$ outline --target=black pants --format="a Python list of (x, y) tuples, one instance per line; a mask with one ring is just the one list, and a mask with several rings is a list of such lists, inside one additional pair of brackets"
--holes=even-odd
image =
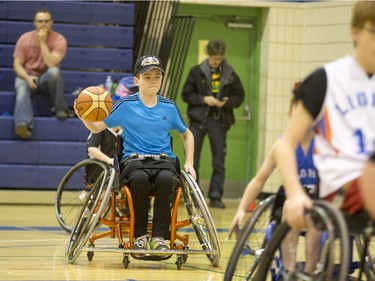
[(211, 199), (221, 199), (223, 194), (223, 190), (225, 175), (225, 170), (226, 142), (227, 130), (222, 127), (220, 119), (216, 119), (212, 116), (208, 116), (206, 125), (200, 126), (191, 123), (190, 129), (194, 137), (194, 168), (196, 172), (197, 176), (197, 181), (199, 184), (199, 172), (201, 152), (203, 144), (204, 139), (207, 133), (209, 140), (211, 149), (212, 161), (212, 173), (209, 187), (208, 196)]
[[(170, 238), (170, 232), (169, 228), (171, 221), (171, 215), (170, 202), (174, 194), (178, 184), (176, 184), (176, 171), (172, 169), (167, 169), (147, 168), (154, 160), (146, 161), (144, 168), (129, 169), (121, 174), (121, 182), (129, 187), (132, 197), (134, 208), (134, 217), (135, 221), (134, 232), (134, 237), (138, 237), (147, 234), (149, 199), (150, 194), (155, 196), (154, 203), (153, 224), (152, 237), (162, 237), (169, 240)], [(135, 165), (141, 164), (142, 161), (135, 161)]]

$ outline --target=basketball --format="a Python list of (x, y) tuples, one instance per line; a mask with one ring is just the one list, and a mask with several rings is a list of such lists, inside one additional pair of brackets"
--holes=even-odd
[(78, 96), (75, 106), (79, 116), (83, 119), (90, 121), (96, 122), (104, 120), (110, 113), (112, 106), (112, 99), (110, 95), (104, 88), (95, 86), (90, 86), (81, 91), (81, 92)]

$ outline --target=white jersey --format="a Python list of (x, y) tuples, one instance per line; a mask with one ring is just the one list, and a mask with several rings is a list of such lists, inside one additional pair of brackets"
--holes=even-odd
[(315, 148), (317, 153), (314, 154), (314, 162), (319, 171), (320, 183), (320, 197), (324, 197), (337, 190), (347, 183), (356, 178), (360, 177), (364, 165), (370, 154), (374, 151), (375, 145), (375, 75), (369, 76), (355, 60), (352, 56), (348, 56), (327, 64), (324, 68), (327, 76), (327, 89), (323, 105), (315, 124), (316, 135), (315, 140)]

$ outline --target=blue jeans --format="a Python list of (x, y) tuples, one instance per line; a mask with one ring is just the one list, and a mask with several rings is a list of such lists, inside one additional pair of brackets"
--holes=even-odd
[(16, 98), (14, 113), (14, 123), (17, 124), (21, 122), (31, 127), (32, 127), (33, 123), (33, 115), (32, 96), (39, 93), (44, 95), (51, 100), (53, 105), (54, 105), (55, 111), (67, 111), (68, 107), (64, 99), (64, 82), (60, 72), (59, 68), (54, 67), (49, 69), (39, 77), (38, 82), (38, 89), (32, 91), (28, 85), (26, 81), (16, 76), (15, 82)]
[(225, 175), (225, 169), (226, 143), (227, 130), (221, 126), (221, 119), (216, 119), (212, 116), (210, 114), (207, 118), (207, 123), (204, 125), (191, 124), (190, 129), (194, 137), (194, 168), (196, 172), (197, 176), (197, 181), (199, 184), (199, 175), (200, 157), (204, 139), (207, 133), (210, 143), (212, 159), (212, 167), (213, 169), (210, 182), (209, 187), (208, 195), (209, 199), (221, 199), (223, 194), (223, 190)]

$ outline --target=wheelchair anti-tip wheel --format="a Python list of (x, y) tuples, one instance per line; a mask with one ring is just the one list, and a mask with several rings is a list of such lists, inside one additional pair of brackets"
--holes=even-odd
[(208, 253), (207, 256), (213, 266), (218, 266), (221, 255), (221, 251), (218, 237), (217, 232), (205, 201), (200, 189), (200, 188), (192, 176), (184, 171), (181, 171), (182, 177), (182, 193), (187, 211), (193, 228), (196, 234), (201, 246), (203, 250), (214, 251), (214, 253)]
[(226, 281), (235, 280), (253, 280), (253, 275), (259, 262), (259, 259), (266, 245), (270, 235), (273, 229), (276, 225), (271, 220), (271, 214), (274, 204), (276, 195), (273, 195), (259, 202), (250, 219), (245, 223), (240, 232), (240, 236), (233, 249), (226, 268), (224, 280)]
[(100, 218), (108, 210), (109, 200), (111, 196), (112, 188), (116, 175), (116, 171), (113, 167), (111, 169), (110, 175), (103, 180), (100, 184), (96, 184), (90, 188), (90, 190), (84, 205), (81, 210), (78, 221), (72, 231), (66, 248), (66, 253), (69, 263), (73, 263), (78, 257), (86, 243), (97, 226)]
[(85, 186), (84, 177), (86, 167), (90, 165), (96, 165), (102, 172), (93, 185), (101, 184), (101, 181), (106, 179), (108, 175), (108, 169), (106, 165), (100, 161), (89, 159), (85, 159), (72, 167), (64, 176), (57, 189), (55, 201), (55, 213), (59, 224), (64, 230), (70, 233), (78, 219), (82, 208), (90, 192), (90, 187)]
[[(321, 239), (320, 252), (313, 277), (304, 272), (304, 260), (294, 260), (294, 270), (287, 270), (284, 268), (280, 246), (290, 230), (289, 226), (285, 223), (280, 224), (273, 233), (272, 238), (261, 256), (254, 278), (254, 280), (318, 280), (331, 281), (336, 280), (338, 281), (345, 280), (349, 261), (348, 232), (346, 223), (343, 215), (326, 201), (316, 200), (313, 208), (309, 213), (316, 229), (321, 230), (323, 239)], [(289, 247), (288, 251), (298, 253), (297, 247)], [(298, 243), (298, 245), (304, 244), (305, 243)]]

